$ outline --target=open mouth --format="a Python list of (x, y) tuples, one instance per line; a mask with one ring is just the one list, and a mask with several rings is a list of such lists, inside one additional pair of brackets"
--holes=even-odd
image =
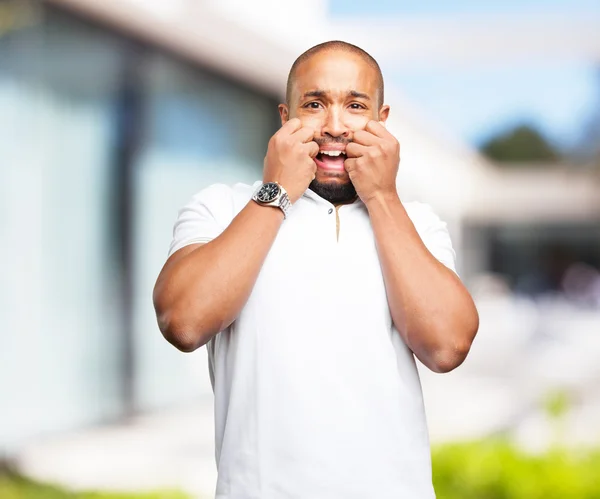
[(344, 151), (336, 150), (320, 150), (318, 155), (316, 156), (315, 161), (318, 167), (329, 170), (344, 171), (344, 162), (347, 156)]

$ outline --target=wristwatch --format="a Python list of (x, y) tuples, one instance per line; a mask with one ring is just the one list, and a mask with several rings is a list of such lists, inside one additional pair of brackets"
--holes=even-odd
[(283, 187), (278, 182), (267, 182), (258, 187), (253, 196), (252, 199), (260, 205), (267, 206), (279, 207), (282, 211), (284, 215), (284, 220), (288, 216), (292, 206), (287, 193)]

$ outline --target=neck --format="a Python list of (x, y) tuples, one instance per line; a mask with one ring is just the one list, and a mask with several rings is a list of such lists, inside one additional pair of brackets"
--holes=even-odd
[(344, 201), (335, 203), (333, 203), (335, 207), (338, 207), (343, 205), (350, 204), (354, 203), (358, 198), (358, 195), (355, 196), (355, 197), (349, 200)]

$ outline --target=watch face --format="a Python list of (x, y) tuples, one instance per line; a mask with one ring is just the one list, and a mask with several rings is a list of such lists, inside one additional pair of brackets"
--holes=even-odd
[(269, 203), (275, 200), (278, 196), (280, 192), (280, 187), (275, 183), (271, 182), (263, 185), (259, 191), (256, 196), (258, 200), (264, 203)]

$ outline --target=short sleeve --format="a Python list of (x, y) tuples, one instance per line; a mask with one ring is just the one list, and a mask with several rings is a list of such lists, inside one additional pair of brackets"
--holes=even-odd
[(173, 229), (173, 238), (169, 248), (168, 257), (178, 250), (190, 244), (203, 243), (209, 242), (221, 234), (230, 222), (233, 203), (231, 187), (223, 184), (213, 184), (194, 195), (188, 204), (179, 210)]
[(446, 223), (437, 215), (430, 205), (423, 203), (416, 203), (416, 209), (413, 215), (409, 214), (424, 244), (433, 256), (451, 270), (458, 275), (456, 269), (456, 255)]

